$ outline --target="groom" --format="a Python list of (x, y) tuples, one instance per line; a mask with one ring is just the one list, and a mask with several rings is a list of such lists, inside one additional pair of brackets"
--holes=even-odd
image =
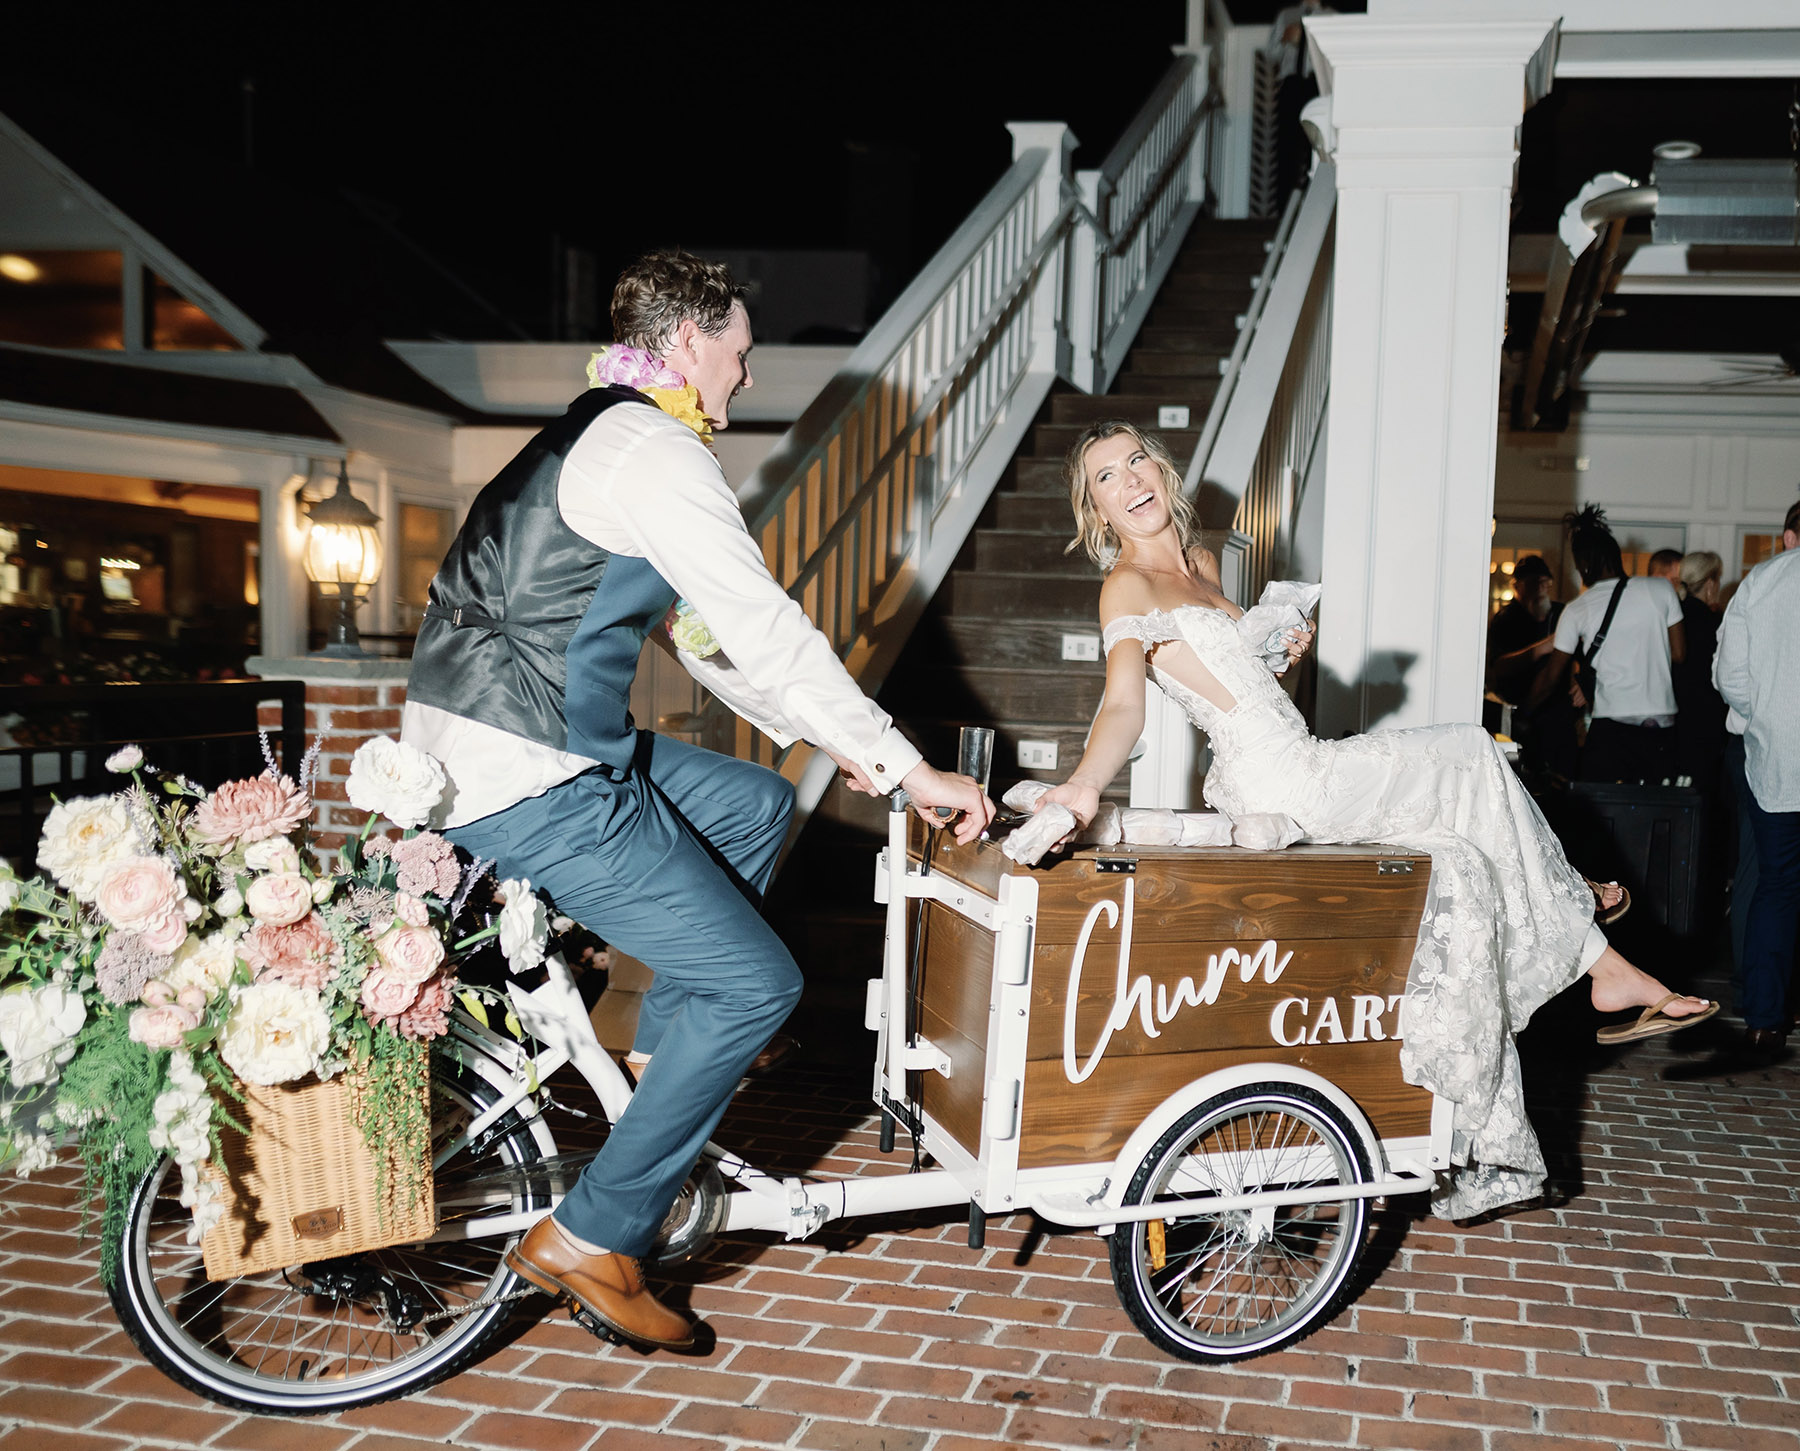
[(596, 385), (542, 432), (479, 494), (432, 585), (409, 684), (402, 736), (442, 761), (451, 785), (443, 828), (456, 843), (552, 895), (559, 909), (656, 970), (635, 1047), (648, 1060), (629, 1110), (568, 1196), (507, 1257), (512, 1269), (545, 1292), (570, 1298), (628, 1341), (679, 1350), (693, 1344), (693, 1326), (646, 1291), (638, 1265), (745, 1070), (792, 1009), (802, 987), (798, 967), (756, 909), (787, 831), (794, 792), (776, 772), (635, 729), (627, 703), (643, 639), (654, 635), (705, 687), (782, 745), (803, 738), (825, 750), (856, 789), (882, 794), (902, 785), (918, 805), (962, 812), (957, 838), (970, 841), (991, 821), (993, 806), (969, 778), (935, 772), (849, 677), (828, 642), (770, 575), (705, 438), (728, 425), (733, 398), (752, 385), (744, 294), (723, 266), (675, 251), (644, 256), (621, 275), (611, 304), (615, 344), (596, 359)]

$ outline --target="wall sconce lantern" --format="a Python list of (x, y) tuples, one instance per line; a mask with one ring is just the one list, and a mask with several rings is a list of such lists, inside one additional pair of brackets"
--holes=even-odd
[(357, 608), (380, 576), (383, 558), (377, 515), (350, 492), (345, 463), (341, 460), (337, 485), (331, 496), (311, 505), (308, 511), (310, 526), (302, 559), (307, 577), (318, 586), (325, 600), (337, 600), (337, 616), (328, 628), (326, 643), (320, 655), (359, 658), (367, 656), (361, 648), (355, 618)]

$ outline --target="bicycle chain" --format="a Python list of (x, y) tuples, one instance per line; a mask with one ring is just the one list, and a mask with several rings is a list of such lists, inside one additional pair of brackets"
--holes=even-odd
[(415, 1322), (413, 1329), (441, 1320), (450, 1319), (477, 1312), (498, 1304), (519, 1300), (543, 1292), (528, 1286), (522, 1289), (481, 1300), (460, 1308), (428, 1313)]

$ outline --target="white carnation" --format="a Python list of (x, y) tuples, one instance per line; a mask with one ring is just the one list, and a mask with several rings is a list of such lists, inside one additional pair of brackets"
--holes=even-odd
[(411, 746), (384, 736), (368, 739), (353, 755), (345, 789), (350, 803), (359, 809), (381, 815), (402, 828), (423, 826), (438, 803), (447, 784), (443, 768), (434, 758)]
[(86, 1021), (86, 1007), (79, 993), (58, 983), (47, 983), (34, 987), (20, 983), (0, 994), (0, 1048), (9, 1060), (10, 1080), (14, 1086), (47, 1083), (57, 1077), (59, 1068), (75, 1055), (74, 1039)]
[(317, 993), (274, 978), (244, 986), (223, 1026), (218, 1040), (220, 1057), (245, 1082), (265, 1086), (293, 1081), (313, 1070), (329, 1043), (329, 1020)]
[(93, 901), (107, 868), (121, 860), (142, 854), (142, 841), (130, 809), (122, 798), (114, 796), (81, 798), (55, 805), (46, 819), (38, 850), (38, 865), (83, 901)]
[(509, 879), (501, 883), (501, 890), (506, 899), (499, 921), (499, 943), (512, 972), (519, 974), (543, 962), (548, 925), (547, 910), (527, 879)]
[(209, 1002), (218, 996), (231, 982), (236, 963), (239, 932), (231, 928), (222, 928), (201, 938), (190, 934), (174, 954), (170, 968), (160, 976), (178, 994), (187, 987), (201, 988)]

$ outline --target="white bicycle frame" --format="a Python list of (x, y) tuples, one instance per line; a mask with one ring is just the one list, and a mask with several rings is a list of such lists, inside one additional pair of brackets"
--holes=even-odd
[[(1029, 876), (1004, 876), (995, 897), (907, 862), (906, 794), (895, 793), (890, 803), (888, 843), (878, 858), (874, 897), (888, 907), (882, 977), (870, 982), (864, 1025), (877, 1033), (874, 1099), (917, 1133), (920, 1148), (943, 1168), (818, 1181), (774, 1177), (710, 1142), (703, 1154), (729, 1185), (721, 1231), (780, 1231), (789, 1239), (805, 1238), (835, 1218), (972, 1204), (986, 1215), (1030, 1209), (1048, 1221), (1110, 1233), (1118, 1223), (1203, 1214), (1408, 1193), (1431, 1187), (1434, 1171), (1450, 1164), (1450, 1103), (1435, 1099), (1429, 1136), (1383, 1143), (1353, 1100), (1329, 1080), (1288, 1064), (1247, 1064), (1213, 1073), (1179, 1090), (1148, 1116), (1114, 1160), (1022, 1170), (1017, 1165), (1038, 884)], [(1338, 1105), (1362, 1138), (1377, 1176), (1369, 1182), (1264, 1193), (1210, 1194), (1134, 1207), (1121, 1202), (1132, 1172), (1161, 1134), (1192, 1106), (1231, 1088), (1271, 1079), (1312, 1087)], [(979, 1152), (972, 1153), (910, 1101), (909, 1074), (953, 1072), (949, 1055), (919, 1034), (907, 1035), (909, 908), (921, 898), (936, 901), (995, 934), (995, 967)], [(544, 1157), (556, 1154), (555, 1143), (533, 1104), (543, 1081), (570, 1065), (591, 1085), (609, 1122), (628, 1111), (633, 1093), (620, 1067), (600, 1044), (565, 961), (552, 955), (546, 981), (533, 990), (510, 985), (508, 998), (538, 1053), (457, 1011), (448, 1051), (494, 1087), (499, 1097), (438, 1154), (440, 1164), (519, 1108)], [(440, 1241), (507, 1235), (527, 1228), (550, 1210), (541, 1208), (452, 1220), (434, 1237)], [(1198, 1185), (1224, 1180), (1209, 1174), (1183, 1177)], [(460, 1207), (505, 1203), (497, 1194)]]

